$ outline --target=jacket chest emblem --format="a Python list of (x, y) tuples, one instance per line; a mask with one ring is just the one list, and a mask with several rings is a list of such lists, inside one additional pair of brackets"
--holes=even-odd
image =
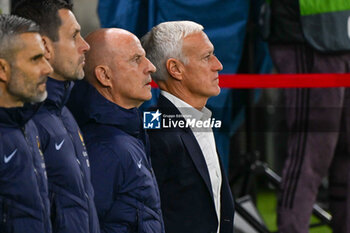
[(137, 165), (140, 170), (142, 166), (142, 157), (138, 162), (137, 160)]
[(55, 143), (55, 148), (58, 152), (60, 150), (63, 145), (63, 144), (65, 141), (65, 140), (64, 138), (61, 142), (57, 143)]
[(9, 155), (8, 156), (4, 155), (4, 163), (6, 163), (11, 162), (9, 161), (13, 158), (16, 153), (18, 149), (17, 148)]

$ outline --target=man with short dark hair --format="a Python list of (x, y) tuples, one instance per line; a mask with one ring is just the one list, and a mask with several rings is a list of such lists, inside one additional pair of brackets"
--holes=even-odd
[(72, 5), (62, 0), (25, 0), (16, 5), (13, 13), (31, 19), (39, 24), (42, 28), (41, 32), (47, 52), (47, 56), (54, 70), (47, 83), (48, 91), (48, 97), (43, 107), (34, 118), (39, 130), (47, 168), (51, 205), (53, 231), (61, 233), (99, 233), (99, 228), (97, 215), (93, 200), (94, 194), (90, 179), (90, 167), (87, 153), (81, 132), (75, 120), (65, 105), (73, 85), (72, 81), (84, 78), (83, 67), (85, 63), (85, 53), (89, 50), (89, 46), (80, 35), (80, 27), (72, 11)]
[(45, 50), (39, 32), (39, 28), (33, 21), (14, 16), (0, 15), (0, 136), (0, 232), (23, 233), (51, 233), (50, 210), (47, 182), (44, 159), (41, 153), (37, 129), (31, 119), (39, 106), (29, 104), (43, 101), (47, 97), (46, 84), (47, 76), (53, 71), (44, 56)]

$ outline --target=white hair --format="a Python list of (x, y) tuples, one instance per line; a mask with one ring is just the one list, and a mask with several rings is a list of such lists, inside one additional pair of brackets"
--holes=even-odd
[(198, 33), (203, 31), (203, 26), (194, 22), (190, 21), (171, 21), (162, 23), (154, 27), (145, 35), (141, 38), (141, 42), (146, 52), (147, 57), (156, 67), (156, 72), (152, 74), (152, 78), (156, 81), (166, 80), (169, 76), (168, 72), (166, 68), (166, 61), (170, 58), (174, 58), (179, 60), (187, 64), (187, 58), (183, 55), (182, 51), (183, 39), (187, 36), (193, 34)]

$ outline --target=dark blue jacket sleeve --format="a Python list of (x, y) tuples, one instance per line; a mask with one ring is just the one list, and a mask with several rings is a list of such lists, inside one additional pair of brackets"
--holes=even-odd
[(125, 177), (125, 169), (121, 160), (114, 150), (109, 149), (108, 146), (101, 145), (97, 146), (91, 145), (89, 152), (91, 165), (91, 178), (95, 193), (95, 203), (100, 223), (101, 233), (123, 233), (129, 232), (127, 222), (122, 222), (115, 213), (121, 213), (123, 210), (116, 205), (118, 193)]

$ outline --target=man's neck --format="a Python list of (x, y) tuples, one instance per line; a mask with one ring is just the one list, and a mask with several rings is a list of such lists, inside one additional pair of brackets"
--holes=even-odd
[(171, 94), (179, 99), (183, 101), (194, 108), (200, 111), (204, 108), (208, 99), (209, 98), (197, 98), (192, 95), (189, 94), (185, 92), (174, 92), (166, 90), (163, 90)]
[(205, 107), (207, 100), (207, 98), (194, 98), (190, 96), (186, 96), (182, 95), (183, 96), (176, 96), (179, 98), (190, 105), (196, 109), (200, 111)]
[(166, 82), (159, 82), (158, 84), (161, 90), (165, 91), (175, 96), (190, 105), (194, 108), (200, 111), (204, 108), (206, 104), (208, 99), (207, 97), (197, 96), (183, 88), (182, 86), (178, 85), (175, 83), (169, 85), (168, 86)]

